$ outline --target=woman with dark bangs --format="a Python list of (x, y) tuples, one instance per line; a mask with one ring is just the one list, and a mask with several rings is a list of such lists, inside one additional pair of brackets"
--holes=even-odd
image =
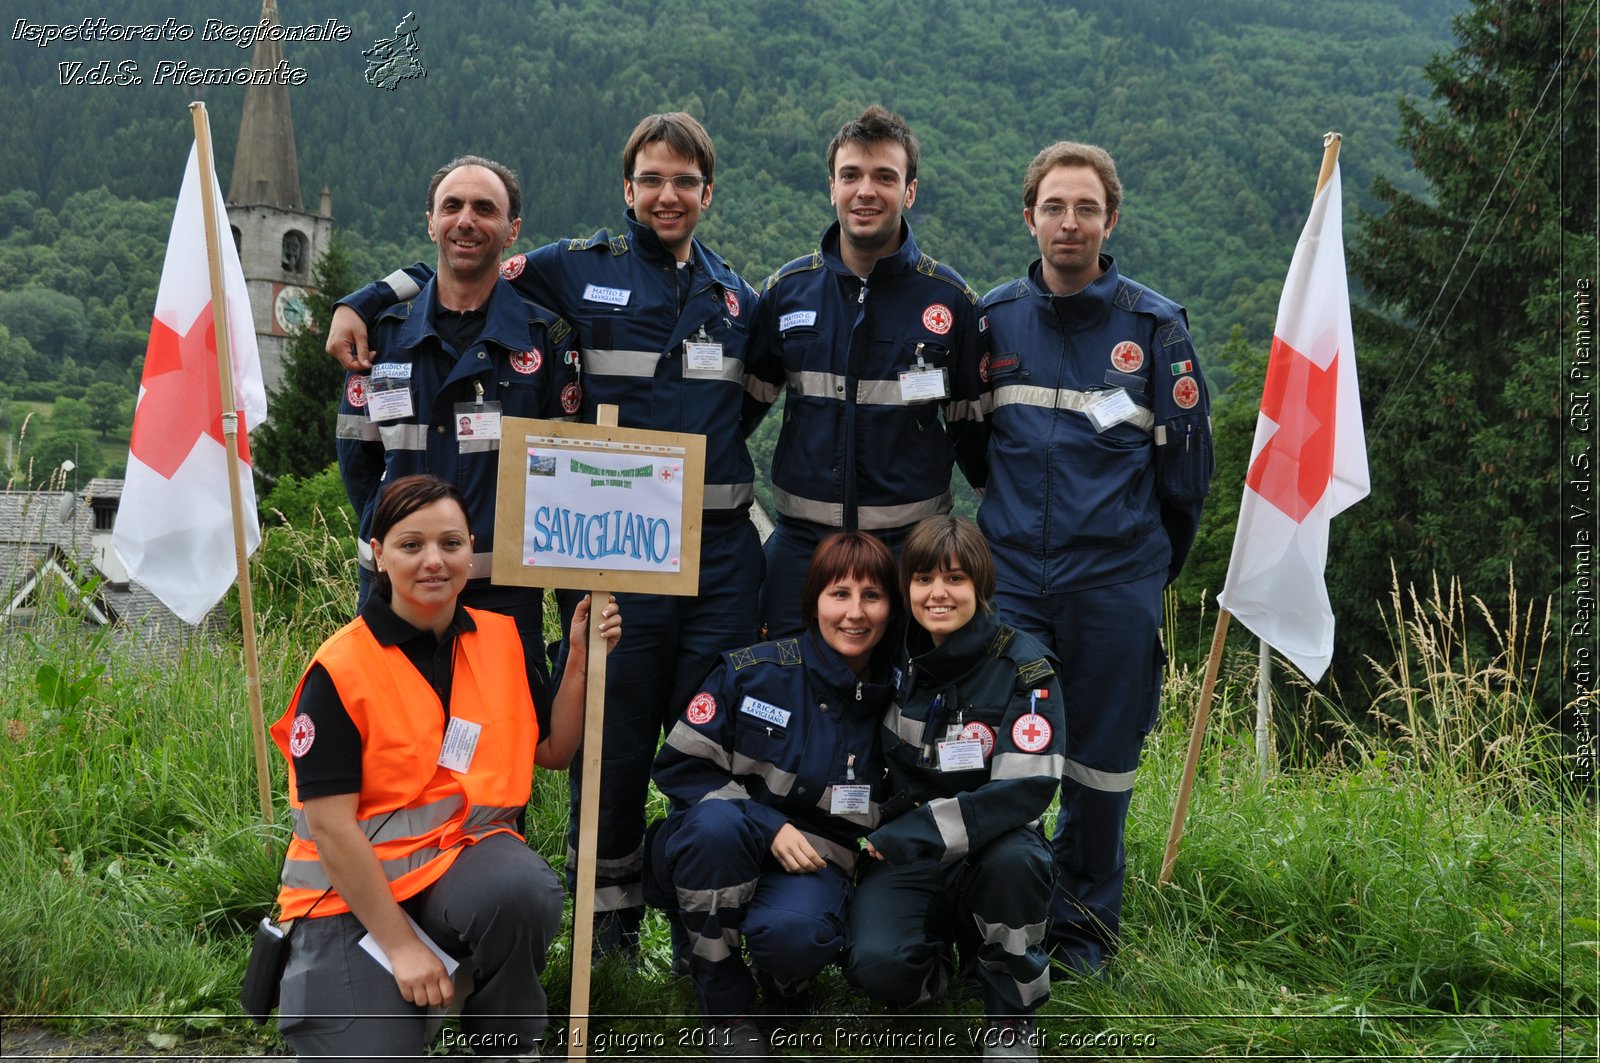
[(1034, 638), (1002, 622), (993, 612), (994, 567), (984, 536), (970, 520), (941, 515), (914, 527), (901, 550), (900, 574), (911, 620), (905, 642), (908, 661), (882, 731), (891, 793), (883, 808), (883, 824), (866, 837), (868, 854), (850, 910), (850, 944), (845, 975), (868, 995), (897, 1008), (937, 999), (956, 975), (958, 959), (980, 984), (989, 1023), (982, 1035), (985, 1058), (1036, 1058), (1038, 1038), (1032, 1018), (1049, 996), (1049, 960), (1045, 946), (1055, 862), (1038, 824), (1055, 794), (1065, 761), (1065, 726), (1056, 661)]
[[(707, 1029), (708, 1055), (764, 1057), (767, 1040), (753, 1021), (759, 980), (765, 1012), (808, 1012), (810, 979), (838, 958), (845, 941), (845, 918), (861, 837), (877, 825), (883, 769), (878, 731), (893, 694), (892, 661), (898, 646), (901, 607), (893, 555), (879, 540), (861, 531), (834, 534), (817, 546), (803, 584), (803, 635), (727, 652), (667, 738), (652, 775), (672, 804), (670, 815), (653, 829), (647, 848), (646, 883), (650, 901), (680, 921), (692, 944), (688, 967)], [(741, 956), (741, 938), (756, 968), (754, 977)]]

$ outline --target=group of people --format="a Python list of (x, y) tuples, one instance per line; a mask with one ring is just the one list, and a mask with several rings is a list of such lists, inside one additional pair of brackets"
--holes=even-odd
[[(587, 671), (584, 629), (598, 622), (608, 645), (597, 855), (596, 946), (615, 957), (635, 955), (646, 902), (667, 911), (717, 1055), (764, 1051), (756, 1010), (804, 1011), (812, 977), (835, 961), (865, 994), (897, 1008), (936, 998), (960, 976), (977, 981), (991, 1023), (1024, 1035), (985, 1039), (994, 1052), (1031, 1052), (1030, 1018), (1049, 997), (1051, 960), (1088, 976), (1104, 970), (1117, 944), (1125, 864), (1122, 837), (1140, 747), (1159, 707), (1161, 595), (1192, 543), (1212, 466), (1208, 403), (1181, 307), (1120, 274), (1102, 246), (1118, 222), (1122, 188), (1109, 154), (1067, 141), (1042, 150), (1023, 179), (1023, 217), (1041, 252), (1025, 276), (979, 298), (957, 273), (918, 249), (904, 215), (917, 198), (918, 141), (900, 117), (876, 105), (843, 126), (828, 148), (828, 185), (837, 216), (814, 251), (779, 268), (757, 292), (694, 235), (714, 192), (715, 150), (703, 126), (683, 112), (647, 116), (622, 150), (625, 226), (504, 258), (522, 224), (517, 177), (495, 161), (464, 155), (439, 168), (428, 188), (427, 227), (439, 255), (346, 296), (332, 322), (328, 350), (349, 369), (338, 420), (340, 466), (361, 526), (361, 615), (322, 647), (274, 734), (290, 763), (295, 830), (280, 897), (284, 918), (300, 920), (283, 986), (281, 1029), (301, 1054), (416, 1053), (430, 1007), (467, 992), (426, 946), (424, 933), (471, 974), (461, 1028), (527, 1052), (546, 1022), (537, 976), (560, 913), (560, 884), (517, 834), (534, 766), (565, 767), (577, 745)], [(707, 437), (700, 594), (689, 598), (621, 593), (605, 604), (558, 592), (563, 631), (552, 698), (539, 592), (489, 581), (501, 417), (593, 419), (599, 404), (617, 405), (620, 425)], [(744, 439), (782, 394), (784, 419), (770, 474), (778, 518), (764, 549), (749, 518), (755, 471)], [(948, 515), (955, 466), (982, 495), (977, 525)], [(650, 778), (671, 801), (669, 817), (645, 829)], [(364, 930), (382, 948), (393, 973), (352, 952)], [(573, 771), (569, 879), (581, 782)], [(1053, 841), (1038, 825), (1059, 792)]]

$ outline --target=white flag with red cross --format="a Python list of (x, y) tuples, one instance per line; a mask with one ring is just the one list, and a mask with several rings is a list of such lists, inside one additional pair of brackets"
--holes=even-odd
[[(132, 432), (127, 473), (113, 535), (114, 546), (132, 579), (152, 591), (174, 614), (198, 625), (236, 578), (226, 450), (224, 443), (214, 307), (210, 289), (198, 149), (192, 147), (177, 205), (155, 307)], [(211, 177), (224, 282), (235, 404), (240, 414), (239, 444), (247, 551), (253, 551), (260, 541), (253, 486), (248, 471), (247, 433), (265, 420), (266, 400), (247, 288), (215, 176)]]
[(1341, 229), (1340, 175), (1336, 165), (1317, 198), (1298, 242), (1283, 291), (1229, 569), (1219, 604), (1316, 682), (1331, 662), (1335, 623), (1324, 579), (1331, 519), (1370, 492)]

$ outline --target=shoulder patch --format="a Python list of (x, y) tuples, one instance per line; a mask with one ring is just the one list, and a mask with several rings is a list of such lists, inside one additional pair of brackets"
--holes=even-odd
[(1174, 319), (1163, 322), (1158, 328), (1158, 340), (1163, 347), (1169, 347), (1187, 340), (1188, 338), (1181, 321)]
[(1006, 302), (1013, 301), (1028, 294), (1030, 290), (1024, 279), (1018, 279), (998, 286), (990, 290), (981, 300), (982, 306), (988, 308)]
[(558, 344), (564, 342), (573, 332), (572, 326), (561, 317), (555, 316), (548, 325), (548, 332), (551, 342)]
[(1019, 680), (1026, 685), (1033, 686), (1038, 680), (1053, 676), (1055, 672), (1048, 658), (1041, 657), (1031, 661), (1020, 663), (1017, 672)]
[(991, 656), (997, 657), (1001, 656), (1016, 634), (1015, 630), (1004, 624), (999, 624), (994, 636), (987, 649), (987, 653)]

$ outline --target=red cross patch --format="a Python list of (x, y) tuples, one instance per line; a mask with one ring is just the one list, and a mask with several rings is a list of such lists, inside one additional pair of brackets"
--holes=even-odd
[(1192, 376), (1183, 376), (1175, 380), (1172, 391), (1174, 402), (1183, 409), (1191, 409), (1198, 403), (1200, 395), (1199, 385)]
[(724, 301), (731, 317), (738, 318), (740, 314), (740, 304), (738, 296), (734, 291), (727, 289), (723, 289), (723, 295)]
[(923, 311), (922, 320), (924, 327), (934, 334), (943, 335), (949, 332), (953, 322), (953, 316), (949, 308), (945, 305), (936, 303), (929, 306)]
[(526, 351), (517, 353), (510, 356), (510, 363), (513, 369), (519, 373), (529, 375), (536, 373), (542, 365), (542, 354), (537, 348), (532, 348)]
[(1143, 366), (1145, 356), (1141, 347), (1133, 341), (1122, 341), (1114, 346), (1110, 355), (1110, 361), (1114, 368), (1125, 373), (1135, 373)]
[(348, 376), (346, 386), (346, 399), (350, 406), (359, 409), (364, 407), (367, 403), (367, 378), (365, 374), (357, 374), (353, 373)]
[(563, 410), (568, 414), (576, 414), (581, 404), (581, 388), (577, 382), (571, 382), (562, 390), (561, 401)]
[(995, 742), (995, 735), (993, 730), (984, 723), (975, 721), (967, 724), (960, 733), (962, 739), (974, 739), (980, 742), (983, 755), (986, 759), (992, 755)]
[(502, 262), (500, 266), (501, 276), (508, 280), (515, 280), (523, 271), (526, 264), (526, 254), (519, 254)]
[(1052, 738), (1052, 732), (1049, 722), (1039, 714), (1030, 712), (1018, 718), (1013, 725), (1011, 735), (1014, 745), (1023, 752), (1036, 753), (1048, 748)]
[(978, 372), (981, 382), (988, 383), (989, 381), (990, 354), (986, 353), (980, 359)]
[(289, 746), (292, 756), (297, 758), (306, 754), (311, 748), (314, 742), (316, 728), (311, 718), (306, 713), (299, 713), (292, 722), (289, 740)]
[(693, 698), (686, 711), (686, 716), (691, 724), (703, 725), (711, 721), (716, 716), (716, 702), (714, 697), (707, 692), (702, 691)]

